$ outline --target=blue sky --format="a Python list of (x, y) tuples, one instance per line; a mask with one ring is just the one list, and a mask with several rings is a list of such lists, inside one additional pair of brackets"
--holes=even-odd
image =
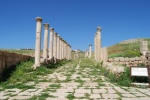
[[(138, 38), (150, 38), (150, 0), (0, 0), (0, 48), (10, 48), (14, 49), (21, 48), (35, 48), (35, 37), (36, 23), (35, 18), (39, 16), (43, 18), (43, 23), (50, 23), (50, 27), (54, 27), (56, 32), (65, 40), (72, 46), (72, 49), (79, 49), (84, 50), (88, 49), (89, 44), (94, 44), (94, 35), (96, 31), (97, 26), (102, 27), (102, 47), (106, 47), (110, 46), (127, 39)], [(42, 26), (42, 48), (43, 46), (43, 40), (44, 30)]]

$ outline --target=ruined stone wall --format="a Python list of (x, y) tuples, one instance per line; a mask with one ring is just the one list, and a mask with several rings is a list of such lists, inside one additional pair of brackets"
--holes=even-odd
[(146, 53), (146, 57), (145, 55), (146, 59), (146, 66), (150, 66), (150, 51), (149, 51), (147, 52)]
[(132, 66), (138, 66), (138, 65), (143, 63), (142, 58), (143, 57), (136, 57), (132, 58), (124, 57), (115, 57), (113, 58), (109, 58), (108, 61), (109, 62), (113, 64), (122, 65), (129, 66), (127, 67)]
[(15, 65), (20, 62), (29, 60), (30, 58), (30, 56), (20, 54), (7, 52), (5, 51), (0, 51), (0, 76), (3, 72), (3, 71)]

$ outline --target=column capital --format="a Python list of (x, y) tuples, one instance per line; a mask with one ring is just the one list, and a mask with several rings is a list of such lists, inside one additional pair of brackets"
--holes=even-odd
[(101, 31), (101, 27), (97, 27), (97, 31)]
[(59, 37), (61, 36), (57, 34), (57, 37)]
[(56, 32), (53, 33), (57, 36), (59, 34)]
[(36, 21), (38, 22), (42, 22), (42, 18), (40, 17), (36, 17)]
[(50, 28), (51, 31), (54, 31), (54, 28)]
[(49, 23), (45, 23), (43, 24), (45, 29), (48, 29), (49, 27)]
[(91, 46), (92, 46), (92, 44), (88, 45)]

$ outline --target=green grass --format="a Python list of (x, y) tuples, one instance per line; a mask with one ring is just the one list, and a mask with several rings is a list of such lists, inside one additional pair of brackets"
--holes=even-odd
[[(134, 43), (130, 44), (117, 44), (112, 46), (108, 48), (108, 54), (109, 58), (118, 57), (134, 57), (138, 56), (139, 58), (140, 54), (140, 43)], [(150, 39), (144, 39), (148, 41), (148, 47), (150, 51)]]
[(52, 84), (50, 85), (49, 86), (49, 87), (54, 88), (60, 88), (62, 86), (59, 84)]
[(34, 54), (34, 50), (21, 50), (9, 49), (0, 49), (0, 50), (5, 51), (12, 52), (12, 53), (25, 54)]
[(68, 94), (66, 98), (70, 100), (73, 100), (75, 98), (73, 94)]
[[(7, 80), (6, 78), (4, 82), (3, 79), (4, 78), (6, 77), (1, 78), (3, 77), (1, 77), (0, 84), (3, 88), (14, 88), (12, 87), (18, 88), (16, 87), (21, 88), (33, 88), (32, 86), (30, 87), (25, 85), (24, 83), (31, 82), (37, 83), (40, 82), (39, 77), (40, 75), (40, 77), (44, 76), (48, 74), (52, 74), (56, 69), (57, 68), (67, 63), (69, 63), (69, 61), (63, 61), (58, 63), (53, 66), (52, 64), (49, 64), (48, 67), (43, 65), (39, 67), (35, 70), (34, 70), (30, 67), (34, 64), (33, 59), (31, 60), (26, 62), (22, 62), (16, 66), (15, 70), (14, 70), (11, 72), (6, 74), (10, 74), (8, 78), (7, 76)], [(48, 81), (49, 83), (49, 80), (44, 79), (40, 81), (46, 81), (44, 82)]]
[[(83, 58), (80, 67), (81, 65), (81, 69), (88, 68), (89, 68), (92, 70), (88, 72), (88, 75), (93, 76), (101, 76), (101, 75), (106, 77), (108, 82), (114, 83), (121, 86), (130, 86), (131, 81), (130, 80), (130, 69), (128, 68), (125, 69), (125, 72), (120, 75), (121, 76), (117, 78), (116, 75), (106, 69), (106, 67), (102, 67), (102, 64), (100, 63), (95, 62), (87, 58), (84, 59)], [(99, 86), (104, 86), (106, 85), (101, 82), (104, 82), (100, 79), (98, 79), (94, 81), (99, 83)], [(78, 79), (77, 81), (76, 79), (76, 82), (83, 83), (82, 80)], [(97, 70), (99, 69), (100, 71)]]

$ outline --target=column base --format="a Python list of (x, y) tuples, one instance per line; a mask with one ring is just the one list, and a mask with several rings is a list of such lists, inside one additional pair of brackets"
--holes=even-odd
[(36, 69), (38, 67), (40, 67), (40, 63), (35, 64), (37, 63), (35, 63), (32, 67), (31, 65), (31, 68)]

